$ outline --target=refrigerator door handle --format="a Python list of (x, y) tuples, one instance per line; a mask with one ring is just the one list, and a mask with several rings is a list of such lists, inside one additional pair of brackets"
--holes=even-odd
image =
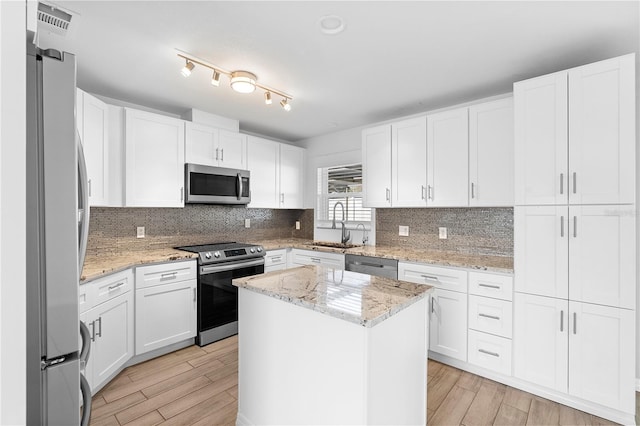
[(79, 248), (79, 268), (78, 273), (81, 275), (85, 258), (88, 238), (90, 208), (89, 204), (88, 181), (88, 177), (85, 158), (79, 133), (76, 130), (76, 142), (78, 153), (78, 164), (79, 178), (81, 197), (81, 206), (78, 206), (82, 212), (80, 221)]
[(79, 356), (81, 365), (81, 369), (83, 369), (89, 359), (91, 343), (91, 336), (88, 328), (84, 322), (80, 320), (80, 334), (82, 338), (82, 346), (81, 351)]
[(80, 388), (82, 396), (83, 402), (83, 408), (82, 415), (80, 421), (80, 426), (88, 426), (91, 414), (92, 396), (90, 386), (87, 380), (82, 373), (80, 375)]

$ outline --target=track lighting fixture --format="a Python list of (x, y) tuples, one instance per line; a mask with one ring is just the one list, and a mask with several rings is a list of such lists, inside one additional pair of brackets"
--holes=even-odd
[(282, 97), (281, 105), (286, 112), (292, 110), (289, 101), (294, 98), (286, 93), (261, 84), (257, 82), (258, 79), (256, 75), (248, 71), (241, 70), (235, 71), (227, 71), (219, 67), (181, 51), (177, 49), (177, 56), (187, 61), (181, 71), (183, 76), (188, 77), (197, 64), (211, 70), (212, 71), (211, 84), (217, 87), (220, 83), (220, 75), (224, 73), (230, 80), (230, 86), (236, 92), (245, 94), (254, 92), (257, 88), (264, 91), (265, 104), (272, 105), (272, 93)]
[(216, 70), (214, 70), (213, 73), (211, 81), (211, 84), (217, 87), (219, 86), (220, 82), (220, 73)]
[(185, 65), (182, 69), (181, 72), (184, 77), (186, 77), (190, 76), (191, 72), (194, 68), (195, 67), (194, 63), (188, 60), (186, 60), (186, 64)]

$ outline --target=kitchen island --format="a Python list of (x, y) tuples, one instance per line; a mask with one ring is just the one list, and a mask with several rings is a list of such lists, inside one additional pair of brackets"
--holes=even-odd
[(428, 296), (432, 287), (317, 266), (306, 266), (238, 279), (233, 282), (239, 289), (239, 395), (237, 424), (426, 424), (426, 412), (428, 329)]

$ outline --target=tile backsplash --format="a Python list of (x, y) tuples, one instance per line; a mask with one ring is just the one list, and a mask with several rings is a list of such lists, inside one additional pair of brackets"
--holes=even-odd
[[(120, 208), (92, 207), (90, 213), (90, 223), (87, 255), (115, 254), (182, 245), (200, 244), (221, 241), (243, 241), (248, 242), (266, 239), (295, 238), (313, 239), (313, 210), (250, 209), (243, 207), (189, 204), (182, 208)], [(136, 238), (136, 229), (139, 225), (145, 227), (146, 238)], [(295, 230), (295, 220), (301, 220), (301, 230)], [(250, 219), (250, 228), (245, 228), (245, 219)]]
[[(376, 209), (376, 243), (380, 246), (394, 246), (451, 251), (466, 254), (471, 254), (505, 256), (513, 256), (513, 208), (403, 208), (401, 209)], [(399, 226), (409, 226), (409, 236), (398, 236)], [(439, 239), (439, 227), (447, 227), (447, 239)]]

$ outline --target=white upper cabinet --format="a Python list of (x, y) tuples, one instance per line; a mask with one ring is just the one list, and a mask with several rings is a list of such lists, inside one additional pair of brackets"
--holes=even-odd
[(126, 160), (125, 179), (126, 188), (125, 193), (125, 205), (133, 207), (184, 207), (184, 121), (177, 119), (147, 112), (125, 108), (125, 156)]
[(367, 207), (391, 207), (391, 189), (392, 173), (391, 168), (392, 160), (391, 125), (385, 125), (363, 130), (362, 135), (363, 181), (363, 204)]
[(514, 84), (515, 120), (515, 200), (517, 205), (572, 204), (623, 204), (635, 202), (635, 97), (634, 54), (616, 58), (520, 82)]
[(251, 201), (248, 207), (265, 208), (274, 208), (278, 206), (279, 202), (279, 143), (253, 136), (248, 136), (248, 168), (251, 173), (250, 187), (251, 191)]
[(469, 206), (514, 206), (514, 187), (513, 178), (514, 174), (513, 99), (510, 97), (469, 107)]
[(427, 129), (426, 116), (424, 116), (391, 124), (391, 134), (392, 150), (391, 159), (392, 181), (392, 206), (397, 207), (423, 207), (427, 205), (426, 192), (427, 148)]
[(280, 176), (279, 180), (280, 184), (279, 195), (279, 207), (289, 209), (303, 209), (303, 178), (304, 156), (304, 149), (286, 144), (280, 144), (280, 157), (279, 166)]
[(108, 105), (97, 98), (77, 88), (77, 125), (84, 152), (88, 177), (89, 202), (91, 206), (109, 206), (109, 141), (108, 134), (109, 122)]
[(468, 172), (468, 108), (460, 108), (458, 109), (427, 115), (427, 205), (437, 207), (455, 207), (468, 205)]
[(246, 169), (246, 155), (247, 145), (246, 136), (236, 132), (229, 131), (191, 122), (185, 122), (185, 162), (213, 166), (241, 169)]

